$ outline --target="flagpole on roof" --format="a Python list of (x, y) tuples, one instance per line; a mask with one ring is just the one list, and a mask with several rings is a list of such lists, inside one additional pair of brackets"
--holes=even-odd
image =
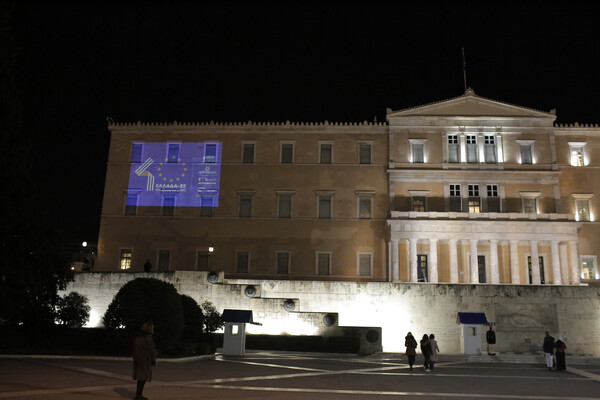
[(466, 93), (467, 88), (466, 69), (466, 61), (465, 56), (464, 47), (462, 47), (462, 51), (463, 67), (464, 86), (465, 91)]

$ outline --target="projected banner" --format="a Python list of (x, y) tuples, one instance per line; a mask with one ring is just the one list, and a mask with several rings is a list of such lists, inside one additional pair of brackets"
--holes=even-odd
[(127, 201), (128, 206), (214, 207), (218, 206), (222, 142), (216, 142), (174, 143), (156, 142), (133, 143)]

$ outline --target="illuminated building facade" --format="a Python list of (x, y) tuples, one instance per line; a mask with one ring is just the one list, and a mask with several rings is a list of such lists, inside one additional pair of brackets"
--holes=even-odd
[[(479, 97), (470, 88), (463, 96), (401, 111), (388, 110), (386, 123), (113, 123), (108, 126), (112, 134), (103, 206), (96, 271), (141, 270), (148, 259), (156, 271), (223, 270), (228, 278), (286, 280), (576, 285), (599, 282), (600, 226), (597, 220), (600, 209), (600, 127), (554, 125), (557, 115)], [(204, 171), (219, 160), (219, 187), (198, 188), (197, 204), (180, 203), (176, 185), (153, 195), (155, 203), (141, 203), (144, 184), (133, 183), (132, 176), (160, 178), (163, 165), (142, 166), (149, 159), (168, 162), (171, 152), (182, 151), (190, 143), (204, 146), (196, 158), (177, 159), (169, 166), (181, 176), (194, 168)], [(162, 156), (146, 157), (144, 144), (162, 147)], [(210, 190), (218, 190), (218, 203), (211, 202)], [(219, 150), (212, 159), (212, 144)]]

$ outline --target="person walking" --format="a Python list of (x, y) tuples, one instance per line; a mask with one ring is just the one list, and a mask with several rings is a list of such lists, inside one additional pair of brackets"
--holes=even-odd
[(556, 354), (556, 367), (557, 371), (562, 371), (566, 370), (566, 345), (562, 339), (562, 337), (559, 337), (558, 342), (557, 340), (555, 344)]
[(555, 339), (551, 336), (549, 331), (546, 331), (544, 340), (543, 345), (543, 350), (545, 354), (545, 359), (548, 370), (552, 370), (553, 366), (553, 357), (555, 346)]
[(431, 355), (429, 367), (430, 370), (433, 370), (435, 364), (438, 360), (439, 347), (434, 334), (430, 334), (429, 337), (431, 353)]
[(496, 342), (496, 335), (493, 329), (491, 324), (486, 334), (487, 347), (488, 355), (494, 355), (496, 354), (494, 350)]
[(417, 344), (416, 340), (410, 331), (408, 333), (405, 338), (405, 345), (406, 349), (405, 353), (408, 359), (410, 370), (412, 371), (416, 356), (416, 352)]
[(134, 400), (147, 400), (147, 398), (143, 396), (143, 389), (146, 382), (151, 381), (152, 375), (152, 366), (156, 366), (156, 359), (157, 353), (152, 336), (154, 332), (154, 325), (152, 321), (146, 321), (141, 325), (139, 333), (134, 340), (133, 351), (133, 368), (132, 379), (136, 380), (137, 382), (136, 394)]
[(424, 359), (424, 369), (426, 372), (430, 372), (429, 366), (431, 359), (431, 344), (429, 338), (426, 333), (424, 334), (420, 342), (421, 351)]

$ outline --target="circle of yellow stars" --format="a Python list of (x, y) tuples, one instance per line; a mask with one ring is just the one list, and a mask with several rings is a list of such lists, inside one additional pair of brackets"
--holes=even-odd
[[(158, 176), (161, 177), (163, 181), (167, 181), (167, 178), (163, 176), (162, 170), (162, 167), (164, 163), (161, 162), (159, 167), (157, 168), (159, 172)], [(181, 176), (176, 178), (175, 181), (180, 181), (181, 178), (184, 177), (188, 169), (186, 166), (186, 163), (182, 163), (182, 164), (184, 167), (183, 171), (184, 171), (181, 175)], [(174, 179), (170, 177), (169, 182), (174, 182)], [(178, 162), (181, 162), (181, 158), (180, 159), (179, 157)], [(168, 162), (168, 159), (165, 159), (165, 162)]]

